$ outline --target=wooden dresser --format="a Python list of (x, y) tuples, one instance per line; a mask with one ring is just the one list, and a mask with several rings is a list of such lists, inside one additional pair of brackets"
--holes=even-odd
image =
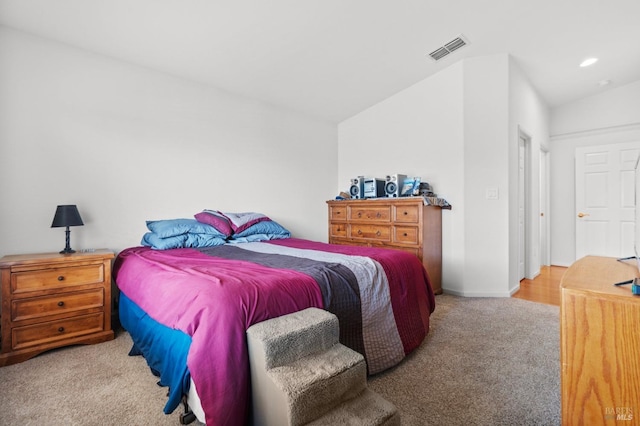
[(374, 246), (404, 250), (415, 254), (422, 262), (428, 273), (435, 294), (442, 293), (441, 279), (442, 269), (442, 208), (434, 206), (425, 206), (423, 197), (404, 197), (400, 198), (386, 198), (343, 200), (328, 200), (329, 214), (329, 243), (336, 244)]
[(561, 282), (561, 305), (560, 312), (562, 425), (640, 425), (640, 296), (633, 296), (629, 285), (617, 286), (612, 285), (639, 276), (634, 261), (619, 262), (614, 258), (587, 256), (574, 263), (566, 272)]
[(0, 366), (21, 362), (50, 349), (73, 344), (91, 344), (114, 339), (111, 323), (111, 261), (115, 254), (106, 250), (96, 250), (95, 252), (66, 254), (50, 253), (6, 256), (0, 259), (1, 294), (0, 329), (1, 342), (0, 353)]

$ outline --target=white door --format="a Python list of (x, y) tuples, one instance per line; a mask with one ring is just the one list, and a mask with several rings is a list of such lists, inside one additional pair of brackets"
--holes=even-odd
[(549, 185), (548, 174), (549, 152), (540, 149), (540, 172), (539, 193), (540, 197), (539, 201), (540, 211), (540, 216), (539, 229), (540, 235), (539, 239), (540, 255), (540, 261), (541, 265), (550, 265), (550, 257), (549, 242), (550, 238), (548, 225), (549, 221), (548, 209), (549, 201)]
[(521, 280), (525, 278), (526, 272), (526, 144), (525, 146), (526, 141), (521, 135), (518, 142), (519, 161), (518, 172), (518, 180), (519, 184), (518, 195), (518, 208), (519, 240), (519, 254), (518, 279)]
[(576, 259), (589, 255), (616, 257), (633, 256), (635, 200), (634, 183), (634, 168), (640, 149), (640, 142), (576, 148), (575, 190), (576, 202)]

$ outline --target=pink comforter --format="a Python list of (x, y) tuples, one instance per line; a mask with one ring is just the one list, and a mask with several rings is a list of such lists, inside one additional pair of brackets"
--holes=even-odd
[[(255, 323), (310, 307), (324, 307), (323, 294), (316, 278), (295, 269), (277, 268), (250, 261), (216, 257), (214, 252), (206, 254), (194, 249), (180, 249), (157, 251), (141, 247), (123, 250), (119, 257), (113, 273), (120, 290), (155, 320), (168, 327), (180, 330), (192, 337), (192, 341), (187, 360), (188, 367), (200, 397), (208, 425), (243, 425), (247, 421), (249, 402), (249, 374), (245, 330)], [(293, 265), (297, 257), (305, 257), (330, 266), (337, 264), (345, 266), (357, 277), (362, 308), (362, 337), (366, 359), (371, 373), (381, 371), (396, 364), (422, 342), (428, 331), (429, 316), (436, 304), (425, 270), (415, 256), (400, 251), (369, 248), (331, 245), (296, 239), (287, 239), (258, 243), (243, 243), (235, 246), (266, 256), (288, 256)]]

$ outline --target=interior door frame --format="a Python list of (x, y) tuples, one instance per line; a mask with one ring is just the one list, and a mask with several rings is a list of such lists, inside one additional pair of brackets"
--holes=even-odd
[[(550, 203), (550, 151), (540, 146), (540, 213), (541, 217), (540, 224), (540, 240), (539, 244), (540, 250), (540, 260), (541, 266), (551, 266), (551, 249), (550, 244), (551, 240), (550, 227), (551, 220), (550, 215)], [(543, 221), (545, 226), (542, 225)]]

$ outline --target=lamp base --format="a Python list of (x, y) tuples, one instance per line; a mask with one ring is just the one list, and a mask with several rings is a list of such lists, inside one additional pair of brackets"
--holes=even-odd
[(75, 250), (71, 249), (70, 244), (70, 231), (69, 226), (66, 227), (65, 236), (65, 247), (61, 252), (60, 250), (60, 254), (68, 254), (75, 253)]

